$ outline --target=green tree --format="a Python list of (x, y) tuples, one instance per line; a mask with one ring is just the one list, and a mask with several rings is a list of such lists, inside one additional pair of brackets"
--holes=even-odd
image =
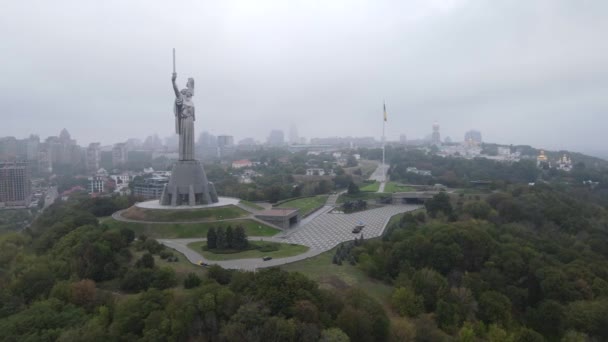
[(391, 297), (391, 305), (401, 316), (405, 316), (416, 317), (424, 311), (423, 300), (422, 296), (417, 296), (412, 289), (404, 287), (398, 287), (393, 293)]
[(217, 230), (216, 237), (216, 245), (217, 249), (222, 250), (226, 249), (228, 246), (227, 240), (226, 238), (226, 234), (225, 230), (221, 227), (220, 226)]
[(234, 232), (234, 244), (233, 248), (240, 250), (245, 250), (248, 246), (248, 242), (247, 237), (245, 233), (245, 230), (242, 225), (237, 225)]
[(354, 308), (350, 306), (346, 306), (338, 316), (336, 320), (338, 327), (348, 335), (351, 341), (355, 342), (362, 341), (375, 341), (372, 334), (372, 319), (366, 312)]
[(437, 301), (445, 296), (448, 290), (448, 284), (446, 279), (433, 269), (425, 268), (415, 272), (412, 278), (412, 283), (415, 293), (421, 295), (423, 299), (425, 309), (429, 312), (434, 311), (436, 307)]
[(511, 319), (511, 302), (508, 297), (496, 291), (487, 291), (482, 293), (479, 299), (479, 317), (487, 323), (498, 323), (505, 327), (509, 326)]
[(153, 255), (149, 253), (145, 253), (136, 263), (136, 267), (144, 268), (148, 268), (151, 269), (155, 267), (155, 263)]
[(425, 207), (429, 215), (434, 218), (440, 212), (444, 213), (447, 216), (451, 216), (453, 209), (450, 200), (449, 195), (445, 192), (442, 191), (431, 199), (427, 200), (425, 203)]
[(545, 340), (542, 335), (535, 331), (531, 329), (526, 328), (522, 328), (515, 334), (514, 338), (514, 342), (544, 342)]
[(216, 249), (217, 247), (217, 236), (216, 231), (214, 227), (210, 227), (207, 233), (207, 243), (208, 249)]
[(234, 234), (232, 226), (229, 225), (226, 229), (226, 247), (229, 248), (234, 248)]
[(349, 342), (350, 340), (347, 334), (342, 331), (341, 329), (337, 328), (328, 328), (330, 329), (326, 329), (321, 332), (321, 337), (319, 341), (320, 342)]
[(351, 195), (358, 194), (360, 191), (359, 187), (352, 181), (350, 181), (348, 185), (348, 191), (347, 191), (349, 195)]
[(201, 280), (196, 274), (192, 273), (188, 273), (188, 274), (184, 280), (184, 288), (189, 289), (197, 287), (201, 284)]

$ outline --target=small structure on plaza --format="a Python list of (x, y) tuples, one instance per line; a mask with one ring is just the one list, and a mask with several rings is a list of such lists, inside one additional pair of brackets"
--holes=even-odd
[(189, 206), (213, 204), (218, 202), (218, 197), (213, 183), (209, 182), (204, 171), (202, 163), (194, 158), (194, 132), (195, 108), (192, 99), (194, 92), (194, 78), (189, 78), (185, 89), (179, 90), (176, 83), (177, 75), (175, 68), (175, 50), (173, 50), (173, 67), (172, 82), (175, 95), (174, 110), (176, 134), (179, 134), (179, 160), (174, 164), (170, 178), (162, 193), (160, 200), (160, 204), (164, 206)]
[(272, 209), (261, 211), (256, 213), (255, 217), (259, 219), (272, 224), (280, 228), (284, 229), (288, 229), (293, 226), (297, 224), (300, 220), (300, 216), (299, 209), (289, 208), (272, 208)]

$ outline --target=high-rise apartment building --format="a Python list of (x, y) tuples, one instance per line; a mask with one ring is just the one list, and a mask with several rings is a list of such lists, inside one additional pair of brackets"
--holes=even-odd
[(100, 167), (101, 153), (100, 143), (90, 143), (86, 151), (86, 168), (87, 172), (92, 173), (96, 172)]
[(28, 206), (31, 198), (31, 184), (29, 164), (25, 161), (14, 161), (12, 162), (0, 162), (0, 207), (19, 206)]
[(272, 130), (269, 135), (267, 140), (267, 144), (271, 146), (283, 146), (285, 143), (284, 132), (281, 130)]
[(432, 125), (433, 131), (431, 138), (431, 141), (433, 145), (440, 145), (441, 143), (440, 129), (440, 125), (436, 122)]
[(128, 160), (127, 155), (128, 151), (127, 150), (126, 143), (118, 143), (116, 144), (115, 144), (112, 150), (112, 164), (115, 168), (124, 166)]

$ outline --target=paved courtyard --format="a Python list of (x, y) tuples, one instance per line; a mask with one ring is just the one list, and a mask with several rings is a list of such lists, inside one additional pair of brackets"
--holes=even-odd
[(352, 240), (361, 234), (353, 234), (352, 230), (359, 222), (363, 223), (366, 227), (361, 231), (365, 238), (377, 237), (381, 236), (388, 221), (393, 215), (417, 209), (419, 206), (409, 205), (402, 205), (398, 206), (388, 206), (350, 214), (337, 214), (326, 212), (302, 227), (295, 229), (294, 232), (287, 232), (287, 236), (284, 241), (290, 243), (300, 244), (324, 251), (331, 249), (342, 242)]

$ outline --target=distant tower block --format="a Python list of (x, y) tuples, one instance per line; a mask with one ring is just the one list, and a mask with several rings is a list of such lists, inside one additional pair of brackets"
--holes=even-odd
[(432, 139), (432, 144), (435, 145), (439, 145), (441, 144), (440, 127), (438, 123), (436, 122), (435, 122), (432, 127), (433, 128)]

